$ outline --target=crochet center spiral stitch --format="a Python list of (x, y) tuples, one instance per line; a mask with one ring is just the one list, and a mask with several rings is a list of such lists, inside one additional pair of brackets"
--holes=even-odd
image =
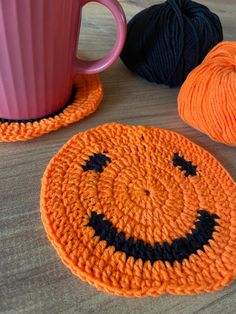
[(42, 219), (49, 238), (65, 264), (77, 275), (102, 290), (118, 295), (135, 296), (158, 295), (166, 293), (181, 294), (191, 294), (218, 290), (228, 284), (234, 279), (236, 271), (236, 246), (235, 242), (236, 218), (236, 185), (223, 167), (207, 152), (177, 133), (152, 127), (139, 127), (116, 124), (107, 124), (77, 135), (67, 143), (51, 161), (44, 175), (41, 196)]

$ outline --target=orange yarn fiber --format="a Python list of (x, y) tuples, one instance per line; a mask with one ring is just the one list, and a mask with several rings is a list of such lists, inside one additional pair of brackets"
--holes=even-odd
[(189, 74), (180, 91), (178, 98), (178, 107), (181, 118), (188, 124), (206, 134), (214, 140), (230, 145), (236, 146), (236, 42), (222, 42), (213, 48), (206, 57), (200, 66), (196, 68)]
[(167, 293), (176, 294), (194, 294), (219, 290), (231, 282), (236, 275), (236, 185), (228, 173), (217, 160), (206, 151), (179, 134), (155, 127), (131, 126), (113, 123), (100, 126), (74, 136), (56, 155), (49, 164), (43, 176), (41, 195), (41, 210), (42, 220), (49, 239), (64, 263), (76, 275), (100, 289), (112, 294), (127, 296), (155, 296)]

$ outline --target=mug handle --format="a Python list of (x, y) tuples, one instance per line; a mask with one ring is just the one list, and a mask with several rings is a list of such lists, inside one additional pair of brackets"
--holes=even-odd
[(121, 6), (117, 0), (82, 0), (82, 7), (91, 2), (96, 2), (105, 6), (110, 10), (112, 14), (115, 18), (117, 26), (117, 36), (115, 44), (112, 50), (104, 57), (100, 59), (94, 61), (90, 61), (82, 60), (78, 58), (76, 61), (75, 69), (75, 73), (84, 74), (93, 74), (98, 73), (103, 71), (113, 64), (118, 58), (124, 45), (127, 30), (127, 26), (125, 14)]

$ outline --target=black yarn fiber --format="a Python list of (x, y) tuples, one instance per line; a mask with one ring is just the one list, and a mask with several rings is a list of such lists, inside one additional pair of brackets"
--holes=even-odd
[(106, 220), (104, 214), (99, 214), (94, 211), (92, 211), (88, 226), (93, 228), (95, 232), (94, 235), (99, 237), (99, 241), (106, 241), (107, 247), (114, 246), (115, 250), (125, 253), (127, 258), (133, 257), (135, 261), (140, 258), (143, 262), (150, 261), (152, 264), (157, 261), (169, 262), (172, 266), (176, 260), (180, 263), (189, 258), (192, 254), (197, 254), (198, 250), (204, 251), (204, 245), (210, 246), (209, 240), (213, 239), (213, 233), (216, 232), (215, 228), (218, 224), (215, 220), (220, 218), (216, 214), (212, 214), (204, 210), (199, 210), (198, 213), (199, 214), (191, 233), (186, 234), (185, 236), (174, 240), (171, 244), (165, 242), (161, 244), (157, 242), (153, 245), (146, 243), (142, 240), (137, 240), (132, 237), (126, 238), (125, 233), (123, 232), (119, 232), (112, 224), (109, 220)]
[(180, 156), (179, 153), (174, 153), (174, 155), (172, 161), (172, 162), (174, 166), (179, 168), (181, 170), (179, 171), (184, 171), (184, 174), (186, 177), (191, 176), (196, 176), (197, 174), (197, 166), (193, 165), (192, 161), (188, 161), (183, 158), (185, 157)]
[(128, 24), (128, 29), (126, 42), (121, 55), (121, 59), (129, 69), (146, 80), (160, 84), (164, 84), (170, 87), (176, 87), (181, 86), (187, 76), (195, 67), (201, 63), (208, 52), (218, 43), (223, 40), (223, 32), (221, 23), (219, 17), (210, 11), (206, 6), (190, 0), (167, 0), (165, 3), (154, 5), (140, 12), (132, 18)]
[(103, 154), (96, 154), (96, 153), (89, 157), (89, 160), (86, 160), (86, 163), (82, 167), (84, 171), (88, 171), (92, 170), (98, 173), (101, 173), (104, 169), (111, 161), (111, 159), (105, 155)]

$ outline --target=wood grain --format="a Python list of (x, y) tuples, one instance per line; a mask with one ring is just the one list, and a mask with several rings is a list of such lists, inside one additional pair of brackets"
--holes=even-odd
[[(66, 141), (79, 132), (106, 122), (116, 121), (129, 124), (136, 124), (153, 125), (178, 131), (207, 149), (222, 162), (234, 178), (236, 178), (236, 149), (212, 141), (206, 136), (187, 126), (178, 116), (176, 100), (178, 89), (170, 89), (166, 87), (148, 83), (131, 74), (119, 60), (113, 67), (101, 74), (105, 95), (103, 103), (97, 112), (81, 122), (26, 143), (0, 144), (0, 170), (1, 174), (0, 197), (0, 313), (7, 313), (139, 313), (182, 313), (236, 313), (236, 283), (217, 293), (194, 296), (171, 296), (167, 295), (155, 298), (131, 299), (110, 296), (97, 290), (74, 276), (63, 265), (56, 253), (47, 239), (40, 220), (39, 205), (40, 180), (48, 162)], [(80, 44), (80, 52), (82, 56), (96, 57), (104, 54), (113, 44), (116, 31), (113, 19), (106, 9), (98, 5), (90, 5), (85, 8)], [(219, 14), (224, 27), (225, 39), (230, 40), (235, 40), (236, 28), (236, 5), (235, 0), (202, 0), (201, 2)], [(132, 0), (121, 2), (129, 19), (136, 13), (145, 7), (162, 1), (151, 1)]]

